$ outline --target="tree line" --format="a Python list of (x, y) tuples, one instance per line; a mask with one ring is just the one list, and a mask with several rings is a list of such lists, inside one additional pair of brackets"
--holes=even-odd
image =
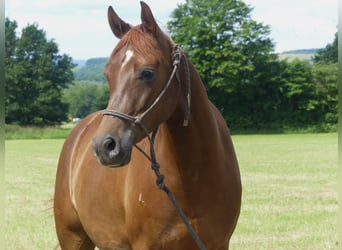
[(241, 1), (227, 1), (215, 0), (211, 1), (199, 0), (188, 0), (183, 4), (179, 5), (172, 14), (172, 19), (167, 25), (175, 42), (183, 45), (185, 50), (199, 72), (206, 86), (210, 99), (219, 107), (227, 122), (233, 130), (246, 129), (273, 129), (282, 130), (288, 128), (306, 127), (311, 126), (322, 129), (336, 126), (337, 120), (337, 32), (333, 43), (318, 52), (314, 59), (314, 64), (305, 61), (297, 60), (292, 61), (280, 60), (274, 52), (274, 45), (270, 37), (270, 27), (257, 22), (251, 18), (252, 8)]
[[(180, 4), (172, 13), (171, 19), (168, 23), (168, 29), (175, 42), (181, 45), (201, 76), (210, 98), (221, 111), (232, 131), (281, 130), (311, 127), (319, 131), (335, 130), (337, 122), (337, 32), (332, 43), (319, 50), (311, 62), (300, 60), (280, 60), (274, 52), (274, 45), (271, 39), (269, 26), (254, 21), (251, 17), (252, 8), (239, 0), (218, 1), (186, 0), (185, 4)], [(102, 68), (98, 69), (98, 62), (103, 65), (103, 59), (89, 60), (86, 66), (96, 72), (94, 78), (80, 69), (72, 70), (74, 66), (70, 57), (58, 54), (58, 49), (53, 40), (49, 41), (45, 38), (45, 32), (36, 25), (28, 25), (21, 33), (21, 37), (16, 36), (16, 22), (6, 19), (6, 51), (5, 66), (6, 109), (5, 113), (6, 123), (15, 123), (23, 125), (36, 125), (57, 124), (67, 119), (67, 115), (81, 118), (96, 110), (102, 109), (106, 106), (109, 94), (107, 85), (103, 83)]]

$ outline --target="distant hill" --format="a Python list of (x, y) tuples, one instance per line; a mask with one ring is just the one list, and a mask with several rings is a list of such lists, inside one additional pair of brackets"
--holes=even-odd
[[(104, 67), (107, 62), (108, 58), (100, 57), (102, 58), (91, 58), (87, 60), (74, 60), (74, 63), (78, 65), (74, 70), (75, 81), (84, 81), (99, 82), (103, 83), (107, 81), (106, 80), (103, 74)], [(315, 48), (310, 49), (304, 49), (285, 51), (279, 54), (278, 55), (280, 60), (284, 59), (293, 60), (296, 58), (302, 60), (304, 60), (312, 62), (312, 59), (319, 49)]]
[(103, 71), (108, 58), (91, 58), (86, 61), (83, 65), (80, 64), (73, 70), (76, 82), (77, 81), (89, 81), (102, 82), (106, 82), (106, 80), (103, 74)]
[(86, 60), (81, 60), (73, 59), (73, 63), (76, 64), (76, 67), (82, 67), (86, 64)]
[(295, 50), (285, 51), (279, 54), (278, 55), (280, 60), (286, 59), (291, 60), (298, 59), (307, 61), (312, 62), (314, 56), (317, 52), (320, 49), (316, 48), (311, 48), (313, 49), (303, 49)]
[(316, 54), (319, 49), (317, 48), (310, 48), (312, 49), (307, 49), (291, 50), (282, 52), (281, 54)]

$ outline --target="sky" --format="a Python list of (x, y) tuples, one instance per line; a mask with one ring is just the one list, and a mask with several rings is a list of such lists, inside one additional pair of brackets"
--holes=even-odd
[[(140, 23), (140, 7), (139, 0), (56, 0), (52, 1), (40, 0), (5, 0), (5, 15), (18, 23), (18, 33), (29, 24), (37, 23), (39, 27), (46, 31), (47, 39), (53, 39), (58, 45), (61, 54), (67, 54), (74, 59), (81, 60), (96, 57), (108, 57), (118, 41), (112, 34), (107, 21), (107, 8), (111, 5), (121, 18), (127, 22), (135, 25)], [(275, 51), (279, 53), (290, 50), (301, 49), (322, 48), (333, 41), (335, 32), (337, 32), (338, 16), (338, 0), (244, 0), (245, 3), (253, 7), (252, 19), (270, 26), (271, 30), (270, 37), (275, 45)], [(184, 3), (186, 0), (145, 0), (152, 10), (156, 19), (161, 27), (165, 29), (171, 13), (178, 5)]]

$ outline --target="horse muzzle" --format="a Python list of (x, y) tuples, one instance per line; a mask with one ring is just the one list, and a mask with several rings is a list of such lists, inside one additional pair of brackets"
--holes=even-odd
[(133, 144), (129, 138), (120, 138), (110, 135), (106, 135), (101, 139), (93, 138), (93, 151), (95, 156), (100, 162), (103, 166), (110, 167), (120, 167), (125, 165), (129, 163), (131, 159), (131, 155), (132, 149)]

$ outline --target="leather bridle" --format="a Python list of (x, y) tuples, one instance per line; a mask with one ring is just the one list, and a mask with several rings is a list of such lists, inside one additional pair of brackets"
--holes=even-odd
[(102, 111), (103, 116), (104, 115), (116, 117), (133, 123), (138, 125), (143, 128), (144, 132), (148, 134), (148, 131), (142, 121), (147, 114), (158, 104), (170, 86), (176, 74), (179, 83), (181, 82), (178, 70), (180, 65), (183, 65), (186, 88), (186, 96), (187, 108), (183, 124), (183, 126), (188, 126), (189, 119), (190, 115), (191, 95), (190, 77), (189, 72), (188, 62), (184, 53), (180, 47), (177, 44), (171, 54), (171, 57), (173, 68), (172, 72), (168, 81), (163, 88), (157, 97), (149, 107), (142, 113), (136, 116), (129, 115), (116, 110), (110, 109), (106, 109)]

